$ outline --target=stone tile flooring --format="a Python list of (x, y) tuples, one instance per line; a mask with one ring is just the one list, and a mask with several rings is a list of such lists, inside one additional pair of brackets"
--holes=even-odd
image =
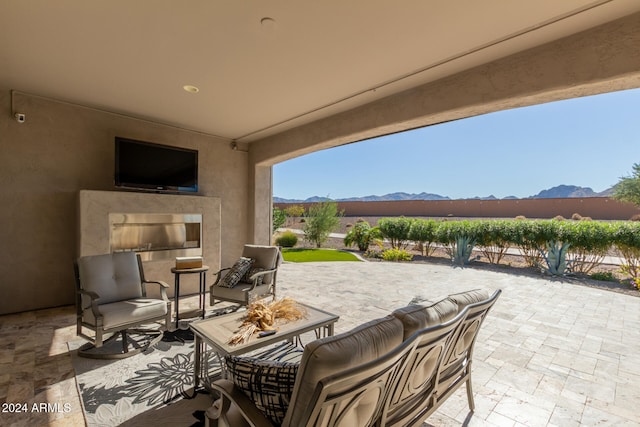
[[(463, 269), (440, 265), (381, 263), (337, 263), (283, 264), (278, 275), (278, 297), (289, 296), (340, 315), (336, 328), (337, 334), (364, 322), (382, 316), (414, 300), (435, 300), (447, 294), (475, 288), (502, 289), (503, 293), (485, 321), (476, 344), (473, 369), (473, 382), (476, 410), (469, 414), (464, 386), (427, 420), (424, 426), (640, 426), (640, 413), (633, 407), (640, 400), (640, 363), (636, 360), (640, 347), (640, 298), (545, 278), (486, 271), (471, 267)], [(6, 412), (0, 413), (0, 425), (23, 426), (83, 426), (84, 421), (66, 342), (76, 339), (74, 307), (63, 307), (10, 315), (0, 316), (0, 399)], [(11, 403), (27, 404), (27, 413), (16, 413)], [(188, 298), (180, 307), (194, 304), (197, 298)], [(34, 405), (47, 411), (34, 412)]]
[(343, 332), (365, 321), (383, 316), (413, 300), (436, 300), (447, 294), (477, 288), (502, 289), (503, 293), (489, 314), (479, 334), (475, 349), (472, 378), (476, 405), (475, 413), (469, 414), (464, 386), (427, 420), (426, 426), (640, 426), (640, 413), (633, 405), (640, 400), (640, 363), (636, 360), (640, 347), (640, 298), (537, 276), (533, 277), (469, 268), (460, 269), (442, 265), (383, 263), (364, 263), (284, 264), (279, 275), (279, 296), (286, 295), (340, 315), (335, 332)]

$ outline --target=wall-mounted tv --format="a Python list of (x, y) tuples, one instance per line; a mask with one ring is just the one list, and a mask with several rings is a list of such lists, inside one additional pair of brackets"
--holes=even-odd
[(119, 137), (115, 137), (115, 183), (117, 187), (167, 192), (198, 192), (198, 151), (135, 140)]

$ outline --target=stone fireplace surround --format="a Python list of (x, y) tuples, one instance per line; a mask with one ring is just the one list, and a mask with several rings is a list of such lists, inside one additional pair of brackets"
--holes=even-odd
[[(220, 269), (221, 245), (221, 202), (219, 198), (201, 196), (145, 193), (138, 192), (81, 190), (79, 194), (79, 229), (78, 256), (96, 255), (110, 252), (110, 237), (111, 229), (109, 214), (119, 213), (140, 214), (202, 214), (202, 249), (203, 263), (209, 266), (207, 285), (212, 282), (210, 274)], [(161, 280), (170, 284), (169, 296), (174, 297), (174, 277), (170, 270), (176, 264), (174, 259), (144, 261), (145, 276), (150, 280)], [(198, 292), (198, 279), (188, 275), (181, 279), (181, 296)], [(150, 287), (149, 296), (157, 296), (154, 288)]]

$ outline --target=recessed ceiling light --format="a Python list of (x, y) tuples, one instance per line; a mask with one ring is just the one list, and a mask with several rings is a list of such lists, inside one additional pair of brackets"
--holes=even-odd
[(190, 93), (194, 93), (194, 94), (199, 92), (199, 88), (195, 86), (191, 85), (184, 85), (183, 88), (186, 91)]

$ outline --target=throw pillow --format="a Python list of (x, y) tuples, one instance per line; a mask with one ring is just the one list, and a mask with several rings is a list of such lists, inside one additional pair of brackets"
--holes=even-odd
[(221, 280), (218, 286), (230, 288), (234, 287), (241, 279), (250, 269), (252, 267), (254, 260), (250, 258), (241, 257), (231, 268), (227, 273)]
[(281, 425), (285, 417), (291, 398), (298, 369), (298, 363), (283, 362), (236, 356), (227, 356), (225, 362), (229, 375), (236, 387), (240, 389), (275, 425)]
[[(263, 271), (265, 271), (265, 269), (260, 267), (251, 267), (245, 274), (242, 278), (241, 281), (247, 283), (253, 284), (253, 280), (251, 280), (251, 276), (252, 276), (257, 273)], [(256, 286), (259, 286), (263, 284), (263, 282), (264, 276), (261, 275), (256, 278)]]

